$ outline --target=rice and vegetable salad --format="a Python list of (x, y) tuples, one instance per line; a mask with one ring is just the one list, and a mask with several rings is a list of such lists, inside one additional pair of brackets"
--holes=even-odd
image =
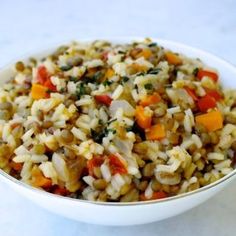
[(75, 198), (96, 201), (126, 202), (151, 200), (165, 198), (194, 190), (213, 182), (233, 171), (236, 158), (236, 90), (223, 90), (220, 85), (220, 75), (216, 70), (207, 66), (199, 59), (193, 59), (164, 48), (147, 38), (142, 42), (133, 42), (129, 44), (115, 44), (105, 41), (95, 41), (91, 43), (74, 42), (59, 48), (53, 53), (41, 59), (30, 58), (27, 62), (16, 62), (13, 75), (0, 89), (0, 168), (14, 177), (28, 184), (52, 193)]

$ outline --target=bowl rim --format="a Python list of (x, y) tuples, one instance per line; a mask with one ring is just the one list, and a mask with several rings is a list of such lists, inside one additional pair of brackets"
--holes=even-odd
[[(1, 169), (0, 170), (0, 178), (3, 178), (19, 186), (23, 189), (25, 188), (30, 191), (37, 192), (35, 193), (43, 195), (46, 197), (51, 197), (65, 201), (72, 202), (76, 204), (84, 204), (101, 206), (105, 207), (114, 206), (119, 207), (145, 205), (157, 204), (160, 203), (167, 202), (191, 196), (195, 194), (200, 193), (206, 190), (211, 189), (229, 180), (233, 180), (233, 177), (236, 177), (236, 167), (233, 171), (216, 181), (210, 184), (192, 191), (173, 196), (167, 198), (152, 200), (143, 201), (127, 202), (103, 202), (72, 198), (64, 196), (57, 195), (43, 190), (32, 186), (21, 181), (8, 174)], [(0, 73), (9, 70), (10, 66), (12, 66), (17, 59), (20, 60), (27, 61), (29, 57), (35, 56), (40, 58), (41, 57), (50, 51), (54, 50), (58, 47), (63, 44), (68, 44), (73, 41), (85, 43), (90, 42), (97, 40), (104, 40), (109, 41), (113, 43), (127, 43), (135, 41), (143, 41), (146, 37), (113, 37), (111, 38), (82, 38), (80, 39), (63, 41), (52, 44), (47, 47), (42, 48), (36, 51), (30, 52), (22, 56), (12, 60), (8, 63), (3, 66), (0, 65)], [(236, 68), (233, 64), (222, 58), (206, 51), (195, 47), (189, 46), (185, 44), (179, 42), (166, 39), (159, 39), (152, 36), (151, 40), (161, 45), (165, 44), (179, 48), (181, 54), (181, 49), (190, 51), (197, 54), (204, 55), (212, 59), (217, 61), (227, 67), (236, 74)]]

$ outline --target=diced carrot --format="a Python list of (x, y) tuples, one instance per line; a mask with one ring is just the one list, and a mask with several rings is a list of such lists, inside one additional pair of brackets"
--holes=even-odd
[(48, 72), (45, 66), (41, 65), (43, 66), (39, 66), (37, 72), (37, 77), (36, 75), (37, 82), (43, 85), (48, 79), (50, 76), (48, 73)]
[(161, 191), (156, 191), (158, 192), (153, 192), (152, 197), (148, 199), (146, 198), (144, 193), (140, 195), (140, 200), (142, 201), (153, 200), (160, 199), (168, 197), (168, 196), (165, 192)]
[(218, 74), (214, 72), (201, 69), (200, 69), (197, 74), (197, 78), (201, 80), (204, 76), (206, 76), (210, 78), (215, 82), (219, 81), (218, 80)]
[(48, 91), (48, 88), (42, 85), (38, 84), (32, 84), (31, 93), (32, 98), (38, 100), (36, 99), (47, 98), (49, 97)]
[(216, 110), (217, 111), (212, 111), (202, 115), (199, 115), (195, 117), (196, 121), (196, 123), (203, 125), (208, 131), (215, 131), (222, 128), (223, 126), (223, 119), (222, 115), (220, 111)]
[(199, 99), (198, 104), (199, 110), (202, 112), (206, 112), (208, 109), (216, 107), (216, 103), (215, 98), (210, 96), (211, 95), (206, 94), (205, 96)]
[(182, 62), (181, 58), (177, 55), (169, 51), (165, 53), (166, 60), (167, 60), (169, 64), (172, 64), (178, 66), (176, 65), (181, 65), (182, 63)]
[(146, 139), (149, 140), (159, 140), (165, 137), (166, 135), (165, 128), (163, 124), (158, 124), (151, 126), (151, 127), (146, 133)]
[(96, 101), (107, 106), (111, 106), (110, 105), (112, 101), (112, 98), (110, 96), (106, 95), (96, 95), (94, 96)]
[(147, 113), (147, 111), (146, 113), (144, 107), (140, 106), (137, 106), (136, 109), (135, 115), (137, 123), (141, 128), (146, 129), (150, 128), (151, 127), (152, 115)]
[(64, 187), (56, 186), (54, 190), (53, 189), (53, 193), (58, 195), (65, 196), (69, 194), (70, 192)]
[(94, 167), (99, 167), (103, 164), (104, 160), (105, 159), (101, 156), (94, 156), (93, 158), (87, 161), (87, 166), (89, 174), (89, 175), (93, 176), (94, 174)]
[(118, 156), (112, 154), (112, 155), (109, 156), (109, 165), (112, 175), (114, 175), (118, 173), (121, 174), (127, 174), (127, 169), (125, 163), (122, 162)]
[(222, 98), (221, 94), (216, 90), (204, 89), (206, 90), (206, 94), (212, 97), (217, 101), (221, 100)]
[(46, 188), (51, 187), (52, 183), (51, 179), (43, 177), (42, 175), (41, 177), (39, 176), (35, 179), (34, 184), (34, 186), (39, 187), (41, 187)]
[(10, 163), (10, 167), (16, 171), (20, 171), (22, 169), (23, 165), (22, 163), (17, 163), (13, 161), (11, 162)]
[(146, 59), (149, 59), (152, 55), (152, 51), (148, 48), (144, 48), (146, 49), (142, 49), (142, 51), (137, 54), (136, 58), (143, 57)]
[(108, 68), (105, 74), (105, 78), (108, 79), (112, 77), (112, 75), (113, 77), (115, 73), (113, 69), (109, 68)]
[(50, 178), (48, 178), (44, 177), (40, 169), (36, 166), (34, 166), (31, 172), (32, 176), (32, 178), (31, 182), (33, 186), (37, 187), (48, 188), (52, 186), (52, 182)]
[(146, 72), (148, 68), (144, 65), (136, 64), (138, 63), (134, 63), (130, 65), (130, 66), (135, 73), (142, 72)]
[(145, 106), (147, 106), (158, 103), (161, 99), (160, 95), (157, 93), (153, 93), (155, 94), (145, 96), (140, 102), (140, 105)]
[(198, 101), (198, 98), (194, 90), (186, 86), (184, 86), (184, 88), (189, 95), (191, 96), (194, 101)]

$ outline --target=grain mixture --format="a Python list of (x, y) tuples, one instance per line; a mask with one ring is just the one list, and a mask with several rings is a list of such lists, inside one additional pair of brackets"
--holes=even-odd
[(236, 157), (236, 90), (222, 90), (219, 81), (220, 74), (214, 69), (210, 68), (198, 59), (192, 59), (164, 48), (148, 39), (141, 42), (135, 42), (128, 44), (115, 44), (105, 41), (95, 41), (91, 43), (81, 43), (75, 42), (59, 48), (53, 53), (42, 59), (31, 58), (26, 62), (17, 62), (14, 69), (14, 75), (0, 89), (0, 168), (16, 178), (28, 184), (52, 193), (79, 199), (120, 202), (141, 201), (164, 198), (194, 190), (218, 180), (233, 170)]

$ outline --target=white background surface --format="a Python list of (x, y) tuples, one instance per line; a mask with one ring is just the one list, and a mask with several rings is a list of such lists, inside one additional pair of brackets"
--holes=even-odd
[[(105, 38), (120, 36), (145, 36), (169, 39), (181, 42), (204, 49), (222, 57), (236, 65), (236, 0), (214, 0), (210, 1), (198, 0), (177, 0), (164, 0), (160, 1), (148, 0), (91, 1), (87, 0), (81, 1), (44, 0), (38, 1), (26, 1), (0, 0), (0, 67), (19, 56), (57, 42), (90, 37)], [(0, 182), (0, 235), (8, 236), (69, 235), (85, 236), (108, 235), (138, 235), (174, 235), (178, 236), (197, 235), (219, 236), (228, 235), (235, 235), (236, 219), (236, 182), (233, 182), (228, 188), (206, 203), (186, 213), (164, 221), (141, 226), (115, 227), (98, 226), (75, 222), (50, 213), (36, 206), (14, 192), (5, 185)]]

